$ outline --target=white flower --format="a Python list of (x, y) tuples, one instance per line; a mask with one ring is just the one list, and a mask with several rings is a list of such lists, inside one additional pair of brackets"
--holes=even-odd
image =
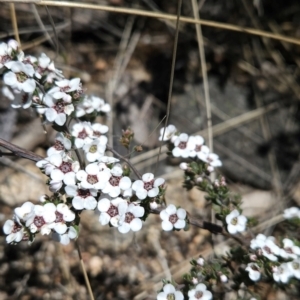
[(185, 227), (186, 223), (185, 219), (186, 217), (186, 212), (185, 210), (181, 208), (177, 209), (175, 205), (171, 204), (168, 207), (160, 212), (160, 216), (163, 221), (162, 224), (162, 229), (166, 231), (169, 231), (173, 229), (173, 228), (177, 229), (181, 229)]
[(106, 194), (113, 198), (119, 196), (122, 190), (125, 191), (131, 188), (132, 183), (130, 178), (126, 176), (122, 176), (123, 172), (121, 165), (117, 164), (110, 171), (111, 174), (110, 177), (102, 191)]
[(125, 214), (128, 206), (127, 201), (119, 197), (114, 199), (110, 200), (106, 198), (101, 199), (98, 203), (98, 209), (100, 212), (99, 221), (102, 225), (106, 225), (110, 222), (113, 226), (117, 227), (121, 215)]
[(111, 108), (109, 104), (104, 101), (103, 99), (95, 96), (91, 96), (90, 98), (92, 102), (92, 104), (94, 108), (97, 112), (107, 113), (110, 112)]
[(119, 211), (120, 217), (118, 223), (118, 231), (125, 234), (131, 230), (135, 232), (135, 231), (139, 231), (142, 227), (142, 220), (139, 218), (143, 217), (145, 211), (143, 207), (130, 203), (127, 207), (127, 209), (125, 213)]
[(75, 146), (79, 149), (83, 147), (84, 145), (89, 144), (93, 141), (92, 137), (93, 133), (93, 129), (91, 126), (90, 122), (80, 122), (82, 123), (77, 123), (73, 125), (71, 134), (75, 137)]
[(35, 216), (34, 208), (35, 206), (34, 204), (28, 201), (24, 203), (23, 203), (21, 207), (17, 207), (14, 211), (16, 220), (18, 223), (25, 223), (26, 228), (27, 227), (32, 223)]
[(246, 227), (247, 219), (245, 216), (241, 215), (240, 215), (239, 211), (235, 209), (230, 214), (226, 216), (226, 223), (228, 224), (227, 229), (230, 234), (235, 234), (238, 232), (242, 232), (244, 231)]
[(35, 205), (34, 209), (35, 215), (34, 219), (31, 225), (30, 226), (30, 231), (33, 233), (40, 231), (42, 235), (49, 234), (51, 231), (51, 226), (54, 221), (55, 221), (56, 217), (55, 213), (56, 211), (56, 206), (52, 203), (46, 203), (44, 206), (40, 205)]
[(172, 151), (173, 156), (176, 157), (181, 157), (185, 158), (189, 157), (190, 151), (187, 146), (187, 144), (189, 137), (187, 134), (183, 133), (180, 134), (180, 135), (175, 138), (174, 136), (174, 148)]
[(102, 156), (101, 158), (100, 156), (99, 162), (101, 163), (108, 164), (112, 164), (120, 161), (118, 160), (120, 159), (117, 159), (113, 157), (106, 156)]
[(209, 153), (210, 150), (209, 149), (205, 144), (204, 146), (204, 141), (203, 137), (198, 135), (199, 136), (190, 136), (188, 140), (187, 146), (190, 151), (189, 156), (192, 157), (193, 157), (197, 156), (199, 159), (204, 160), (206, 160), (205, 159)]
[(50, 186), (50, 190), (54, 192), (59, 190), (64, 182), (67, 185), (75, 185), (75, 175), (79, 169), (79, 162), (71, 160), (68, 156), (63, 156), (60, 154), (54, 154), (36, 163), (36, 166), (40, 168), (40, 169), (44, 169), (45, 174), (51, 177)]
[(80, 184), (76, 185), (69, 185), (65, 187), (65, 191), (67, 195), (73, 197), (72, 202), (73, 207), (77, 210), (82, 210), (84, 209), (89, 210), (93, 210), (97, 207), (97, 202), (95, 198), (97, 195), (97, 190), (93, 189), (86, 189), (82, 188)]
[(228, 282), (228, 278), (225, 274), (221, 274), (220, 277), (221, 282), (225, 283)]
[(75, 219), (75, 215), (73, 211), (71, 211), (67, 205), (63, 203), (61, 203), (56, 206), (55, 217), (56, 215), (56, 217), (51, 227), (59, 234), (65, 234), (68, 228), (66, 224), (66, 222), (71, 222)]
[[(164, 132), (164, 128), (161, 128), (160, 131), (160, 135), (159, 140), (162, 141), (162, 140), (165, 141), (172, 139), (177, 131), (176, 127), (173, 125), (169, 125), (165, 128), (165, 132)], [(164, 137), (163, 135), (164, 134)]]
[(212, 299), (212, 294), (211, 292), (207, 290), (207, 288), (203, 283), (199, 283), (196, 287), (188, 292), (189, 300), (196, 300), (200, 299), (204, 300), (208, 300)]
[[(1, 43), (0, 46), (0, 70), (3, 66), (7, 66), (5, 65), (12, 60), (12, 52), (15, 51), (19, 50), (19, 46), (16, 40), (10, 40), (7, 44), (5, 43)], [(22, 51), (19, 51), (18, 55), (18, 59), (21, 60), (22, 60), (24, 55)]]
[(249, 272), (249, 278), (253, 281), (258, 281), (260, 279), (261, 275), (260, 269), (258, 265), (255, 263), (248, 263), (248, 264), (245, 270)]
[(14, 108), (18, 108), (22, 107), (25, 109), (29, 108), (31, 106), (32, 102), (32, 94), (30, 93), (26, 93), (17, 89), (11, 89), (6, 86), (2, 88), (2, 91), (3, 95), (12, 101), (14, 102), (10, 105)]
[(34, 74), (34, 69), (31, 65), (22, 63), (23, 62), (17, 61), (11, 61), (7, 63), (6, 62), (5, 66), (11, 70), (3, 75), (3, 81), (8, 85), (17, 90), (22, 91), (22, 90), (27, 93), (31, 93), (35, 90), (36, 86), (35, 80), (32, 78)]
[(284, 214), (283, 216), (285, 219), (300, 218), (300, 209), (296, 207), (292, 207), (284, 210)]
[(72, 102), (72, 97), (68, 93), (74, 92), (78, 92), (80, 94), (82, 93), (82, 89), (80, 81), (80, 78), (75, 78), (71, 80), (64, 79), (59, 81), (54, 82), (57, 86), (48, 91), (49, 94), (53, 96), (53, 98), (58, 100), (61, 99), (65, 102), (70, 103)]
[(79, 181), (81, 181), (81, 187), (87, 189), (92, 189), (101, 190), (106, 186), (107, 182), (110, 177), (110, 171), (109, 169), (105, 169), (102, 171), (99, 170), (99, 167), (97, 163), (92, 163), (88, 165), (87, 165), (85, 169), (86, 170), (81, 170), (77, 172), (76, 176)]
[(171, 284), (166, 284), (163, 288), (163, 292), (161, 292), (158, 294), (156, 299), (159, 300), (167, 300), (171, 299), (178, 300), (184, 300), (184, 296), (183, 296), (182, 292), (178, 291), (176, 291), (174, 286)]
[(66, 120), (66, 116), (71, 114), (74, 110), (74, 108), (73, 104), (71, 104), (67, 103), (62, 100), (60, 100), (53, 98), (48, 92), (43, 99), (43, 105), (44, 103), (47, 107), (45, 110), (44, 115), (45, 113), (46, 119), (50, 122), (55, 122), (57, 125), (61, 126), (65, 124)]
[(50, 71), (54, 72), (55, 70), (54, 64), (48, 56), (44, 53), (42, 53), (40, 57), (38, 59), (38, 65), (36, 69), (35, 76), (40, 80), (46, 71)]
[(293, 276), (297, 278), (299, 281), (300, 279), (300, 258), (297, 259), (287, 263), (289, 269)]
[(262, 255), (266, 257), (270, 260), (272, 261), (276, 261), (278, 260), (277, 256), (278, 256), (280, 252), (280, 248), (274, 243), (275, 238), (271, 236), (270, 237), (266, 237), (266, 236), (262, 234), (258, 234), (256, 238), (252, 240), (251, 241), (250, 248), (255, 250), (256, 249), (261, 249), (262, 253)]
[(17, 222), (12, 220), (8, 220), (4, 223), (3, 230), (4, 234), (6, 234), (7, 235), (6, 240), (7, 243), (11, 243), (14, 242), (16, 243), (21, 242), (24, 236), (24, 227)]
[(143, 200), (147, 197), (151, 198), (156, 197), (159, 193), (159, 187), (163, 185), (166, 181), (162, 178), (160, 178), (154, 179), (154, 175), (151, 173), (147, 173), (142, 176), (142, 180), (137, 180), (133, 183), (132, 188), (136, 193), (137, 197), (141, 200)]
[(300, 248), (294, 244), (295, 243), (291, 240), (286, 238), (284, 239), (283, 240), (283, 247), (284, 248), (280, 249), (280, 256), (286, 259), (292, 258), (293, 259), (298, 259), (296, 258), (300, 257)]
[(74, 239), (76, 238), (78, 234), (76, 229), (72, 226), (71, 226), (69, 227), (68, 227), (66, 232), (63, 234), (58, 234), (57, 232), (53, 232), (53, 239), (60, 242), (61, 244), (65, 245), (69, 244), (70, 240), (70, 239)]
[(282, 263), (281, 265), (274, 267), (273, 268), (273, 277), (276, 282), (287, 283), (289, 280), (293, 275), (290, 269), (289, 268), (287, 263)]
[(107, 133), (109, 129), (108, 126), (100, 124), (101, 123), (94, 123), (93, 125), (92, 123), (93, 134), (92, 134), (94, 138), (98, 138), (102, 136)]
[(66, 151), (70, 150), (72, 145), (70, 140), (63, 135), (63, 134), (59, 132), (56, 136), (54, 146), (50, 147), (47, 151), (47, 155), (50, 156), (53, 154), (60, 154)]
[(90, 162), (94, 162), (97, 160), (99, 161), (102, 156), (104, 156), (104, 155), (106, 148), (107, 141), (107, 137), (103, 136), (100, 137), (88, 144), (83, 145), (83, 149), (86, 155), (86, 159)]
[(210, 172), (214, 171), (214, 168), (222, 166), (222, 162), (219, 160), (219, 156), (218, 155), (213, 153), (210, 153), (206, 156), (201, 155), (201, 157), (200, 159), (205, 162), (208, 163), (208, 168), (206, 169)]
[(197, 260), (197, 264), (201, 266), (204, 266), (205, 260), (201, 257), (200, 256)]

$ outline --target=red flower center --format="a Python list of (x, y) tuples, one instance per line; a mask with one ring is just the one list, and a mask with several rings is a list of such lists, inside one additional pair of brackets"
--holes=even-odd
[(87, 182), (88, 182), (93, 185), (94, 183), (95, 185), (98, 181), (98, 179), (97, 175), (88, 175), (87, 178)]
[(72, 164), (69, 162), (62, 162), (62, 163), (59, 168), (64, 174), (69, 173), (67, 172), (71, 172), (73, 171), (72, 168)]
[(107, 214), (111, 216), (109, 217), (113, 217), (117, 215), (118, 215), (119, 211), (118, 213), (118, 208), (115, 206), (111, 204), (110, 208), (108, 209)]
[(179, 218), (178, 218), (177, 214), (172, 214), (174, 215), (170, 215), (169, 220), (172, 224), (175, 224)]
[(110, 180), (109, 178), (109, 183), (113, 186), (119, 186), (119, 183), (122, 177), (120, 176), (121, 177), (117, 176), (111, 176)]

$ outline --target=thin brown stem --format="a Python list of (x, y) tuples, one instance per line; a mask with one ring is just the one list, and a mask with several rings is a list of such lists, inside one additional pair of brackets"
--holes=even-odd
[(91, 300), (93, 300), (95, 299), (93, 295), (90, 283), (85, 267), (82, 257), (79, 244), (77, 240), (76, 239), (75, 243), (77, 250), (80, 261), (81, 266), (85, 281), (88, 291), (89, 295)]

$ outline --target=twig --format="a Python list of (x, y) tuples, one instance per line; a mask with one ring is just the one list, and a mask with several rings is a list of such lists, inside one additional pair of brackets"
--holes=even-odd
[(21, 48), (21, 42), (19, 36), (18, 26), (17, 21), (15, 9), (15, 7), (13, 3), (10, 3), (10, 7), (12, 23), (15, 38)]
[(0, 138), (0, 146), (8, 150), (9, 150), (16, 156), (24, 158), (37, 162), (43, 159), (44, 158), (30, 151), (23, 149), (8, 142)]
[(111, 152), (118, 157), (127, 163), (131, 168), (139, 179), (142, 179), (142, 176), (141, 175), (130, 161), (131, 160), (129, 160), (120, 154), (109, 146), (107, 144), (106, 149)]
[(81, 253), (78, 241), (76, 239), (75, 243), (77, 250), (80, 261), (81, 266), (84, 277), (86, 283), (87, 289), (88, 287), (88, 292), (91, 300), (94, 300), (94, 298), (91, 287), (89, 279), (87, 275), (87, 274), (84, 264), (81, 254)]
[(182, 0), (178, 0), (177, 12), (176, 25), (176, 29), (174, 43), (173, 48), (172, 63), (171, 68), (170, 79), (168, 97), (167, 110), (166, 117), (164, 125), (164, 127), (162, 135), (162, 140), (160, 144), (159, 151), (158, 155), (155, 170), (155, 174), (156, 172), (161, 152), (161, 150), (165, 134), (166, 129), (169, 119), (170, 112), (171, 106), (171, 101), (173, 86), (174, 75), (176, 58), (178, 41), (179, 32), (179, 28), (180, 16), (181, 12)]

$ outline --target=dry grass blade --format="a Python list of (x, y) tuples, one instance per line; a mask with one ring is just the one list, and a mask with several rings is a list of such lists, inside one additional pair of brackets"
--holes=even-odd
[[(158, 13), (136, 9), (123, 8), (92, 4), (75, 2), (61, 1), (51, 1), (29, 0), (2, 0), (2, 2), (20, 3), (33, 3), (44, 6), (45, 5), (51, 6), (68, 7), (90, 9), (100, 10), (110, 12), (136, 15), (154, 18), (160, 19), (171, 20), (175, 21), (177, 16), (163, 13)], [(239, 32), (259, 36), (277, 40), (289, 43), (300, 45), (300, 40), (296, 38), (291, 37), (287, 37), (283, 35), (277, 34), (251, 28), (247, 28), (230, 24), (206, 20), (196, 20), (192, 18), (186, 17), (180, 17), (180, 21), (183, 22), (195, 24), (200, 24), (204, 26), (212, 27), (226, 30)]]

